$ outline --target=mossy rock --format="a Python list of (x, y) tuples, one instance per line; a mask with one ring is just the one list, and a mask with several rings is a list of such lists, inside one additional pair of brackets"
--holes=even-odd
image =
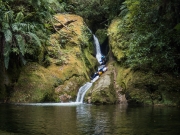
[(113, 75), (111, 66), (108, 66), (108, 71), (107, 71), (101, 75), (99, 79), (95, 82), (94, 83), (92, 87), (88, 90), (85, 96), (85, 101), (88, 102), (90, 101), (88, 101), (90, 98), (91, 102), (91, 103), (96, 104), (112, 104), (116, 103), (117, 99), (116, 91), (114, 87), (114, 83), (113, 79), (114, 77)]
[[(96, 60), (93, 55), (93, 44), (91, 39), (92, 37), (88, 29), (85, 25), (82, 18), (80, 16), (67, 14), (58, 14), (54, 16), (62, 23), (55, 22), (55, 28), (57, 25), (57, 28), (63, 24), (60, 23), (66, 24), (66, 27), (64, 26), (55, 33), (50, 36), (50, 45), (46, 47), (46, 53), (44, 56), (42, 52), (41, 57), (44, 57), (44, 61), (39, 64), (31, 62), (24, 66), (22, 69), (18, 80), (14, 87), (14, 91), (11, 95), (10, 102), (58, 102), (60, 101), (59, 97), (66, 96), (72, 98), (69, 100), (74, 100), (78, 91), (79, 87), (85, 82), (89, 81), (89, 75), (96, 65)], [(64, 42), (61, 40), (67, 40)]]
[(53, 86), (56, 82), (58, 78), (57, 77), (52, 75), (49, 70), (45, 68), (36, 63), (31, 62), (31, 63), (26, 64), (22, 69), (17, 83), (16, 83), (14, 87), (14, 91), (11, 96), (10, 101), (11, 102), (34, 102), (55, 101), (56, 99), (57, 98), (53, 97), (54, 93), (53, 89), (54, 90)]
[(171, 75), (167, 73), (160, 74), (156, 74), (152, 71), (135, 71), (129, 68), (129, 69), (117, 66), (118, 75), (117, 80), (120, 86), (124, 87), (124, 94), (125, 92), (129, 103), (136, 103), (152, 105), (160, 105), (158, 104), (165, 105), (169, 105), (174, 106), (174, 105), (178, 106), (180, 103), (180, 99), (178, 98), (180, 95), (180, 79), (176, 78), (175, 78)]
[(118, 27), (121, 22), (121, 19), (119, 18), (117, 18), (113, 20), (108, 29), (109, 44), (111, 47), (112, 52), (115, 57), (119, 63), (120, 62), (126, 57), (125, 53), (126, 55), (126, 50), (128, 46), (129, 43), (128, 42), (124, 40), (122, 42), (121, 37), (120, 33), (119, 35)]
[(59, 97), (63, 95), (69, 95), (72, 97), (68, 99), (74, 102), (77, 96), (78, 91), (82, 84), (83, 84), (87, 81), (84, 76), (74, 76), (72, 77), (68, 80), (63, 83), (63, 84), (58, 86), (58, 87), (55, 88), (55, 92), (58, 96), (59, 94)]
[(122, 89), (122, 93), (126, 94), (126, 98), (127, 98), (129, 103), (136, 103), (152, 105), (157, 105), (159, 104), (176, 106), (180, 105), (180, 99), (178, 98), (180, 95), (180, 78), (176, 77), (173, 75), (168, 73), (164, 73), (158, 74), (153, 71), (152, 70), (147, 68), (143, 70), (133, 69), (126, 67), (124, 67), (122, 62), (126, 59), (126, 56), (129, 39), (131, 35), (127, 35), (127, 37), (123, 36), (119, 30), (118, 27), (121, 23), (122, 20), (119, 18), (117, 18), (113, 20), (108, 29), (109, 43), (111, 47), (112, 52), (116, 59), (117, 63), (116, 68), (117, 76), (117, 80), (116, 80), (118, 84)]

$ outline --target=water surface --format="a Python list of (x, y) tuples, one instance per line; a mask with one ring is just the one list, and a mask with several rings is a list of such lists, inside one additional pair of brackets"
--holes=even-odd
[(75, 105), (63, 106), (43, 104), (37, 104), (12, 105), (0, 104), (0, 135), (98, 135), (102, 134), (107, 135), (180, 135), (180, 111), (178, 108), (164, 107), (142, 107), (132, 106), (110, 105), (104, 105), (98, 106), (94, 105), (80, 104)]

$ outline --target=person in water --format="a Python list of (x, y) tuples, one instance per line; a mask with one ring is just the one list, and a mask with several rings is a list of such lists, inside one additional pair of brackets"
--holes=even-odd
[(98, 71), (104, 73), (106, 70), (107, 72), (107, 67), (105, 66)]
[(105, 66), (102, 70), (103, 74), (106, 70), (107, 71), (108, 68), (106, 67)]
[(102, 75), (106, 70), (107, 72), (107, 67), (104, 66), (104, 67), (99, 70), (98, 72), (94, 73), (95, 74), (91, 77), (90, 77), (92, 81), (96, 76), (98, 76)]
[(97, 75), (98, 77), (99, 73), (97, 72), (96, 71), (92, 77), (90, 77), (92, 81)]
[(102, 73), (104, 72), (100, 71), (98, 72), (99, 76), (103, 74)]
[(106, 59), (104, 55), (102, 55), (101, 58), (100, 64), (103, 65), (106, 63)]

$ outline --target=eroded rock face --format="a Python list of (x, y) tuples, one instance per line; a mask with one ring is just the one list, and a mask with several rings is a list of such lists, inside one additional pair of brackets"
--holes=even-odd
[(123, 91), (126, 95), (126, 97), (130, 103), (139, 103), (151, 105), (163, 105), (161, 104), (168, 105), (179, 105), (179, 101), (180, 92), (179, 94), (180, 88), (180, 80), (166, 73), (158, 74), (157, 74), (152, 71), (145, 72), (143, 71), (134, 71), (130, 69), (127, 69), (118, 67), (119, 71), (118, 74), (118, 80), (117, 80), (121, 87), (123, 87)]
[(126, 51), (126, 41), (121, 42), (121, 41), (122, 40), (117, 38), (118, 33), (117, 31), (119, 23), (120, 25), (121, 20), (117, 19), (115, 19), (110, 26), (108, 30), (109, 40), (109, 45), (111, 46), (112, 52), (114, 56), (116, 59), (115, 69), (117, 76), (116, 81), (115, 79), (116, 85), (120, 90), (121, 88), (120, 94), (125, 94), (128, 101), (128, 103), (136, 103), (152, 105), (171, 105), (176, 106), (180, 105), (180, 98), (179, 100), (180, 92), (180, 78), (177, 76), (172, 75), (168, 73), (164, 73), (158, 74), (153, 71), (149, 69), (145, 71), (137, 70), (135, 70), (128, 68), (123, 67), (122, 60), (127, 52)]
[(88, 81), (90, 72), (93, 71), (95, 66), (97, 62), (93, 55), (93, 47), (92, 35), (85, 24), (84, 24), (83, 20), (80, 16), (67, 14), (56, 14), (54, 21), (54, 27), (57, 33), (52, 34), (50, 38), (50, 45), (45, 47), (47, 52), (44, 58), (43, 64), (35, 63), (29, 63), (23, 67), (22, 71), (21, 71), (19, 79), (15, 85), (13, 93), (11, 95), (10, 102), (46, 102), (57, 101), (55, 102), (63, 101), (74, 100), (79, 88), (83, 83)]
[(111, 64), (108, 64), (108, 70), (100, 76), (100, 78), (95, 82), (94, 83), (92, 87), (91, 87), (86, 94), (86, 98), (85, 99), (88, 103), (99, 104), (113, 104), (117, 102), (117, 99), (116, 90), (114, 86), (114, 80), (113, 82), (114, 78), (113, 67)]

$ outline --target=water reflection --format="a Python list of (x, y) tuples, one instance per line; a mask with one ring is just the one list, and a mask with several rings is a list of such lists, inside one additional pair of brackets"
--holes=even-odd
[(82, 104), (75, 106), (49, 106), (15, 105), (0, 105), (0, 134), (11, 135), (9, 134), (18, 135), (75, 135), (124, 135), (170, 135), (168, 134), (176, 135), (180, 134), (180, 120), (179, 113), (180, 115), (180, 110), (176, 108), (158, 107), (141, 107), (113, 105), (99, 106)]

